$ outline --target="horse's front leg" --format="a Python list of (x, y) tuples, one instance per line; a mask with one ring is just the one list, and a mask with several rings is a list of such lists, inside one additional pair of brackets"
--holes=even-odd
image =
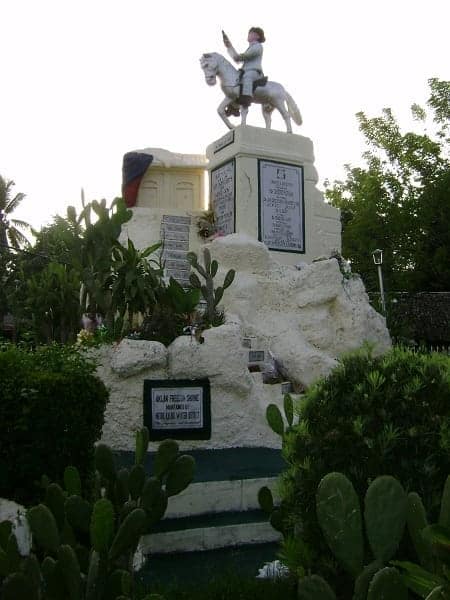
[(219, 106), (217, 110), (218, 113), (221, 118), (229, 129), (233, 129), (235, 127), (234, 126), (230, 121), (226, 115), (225, 109), (228, 105), (230, 103), (230, 99), (226, 97)]
[(246, 121), (248, 113), (248, 106), (241, 106), (241, 110), (240, 108), (241, 114), (241, 125), (246, 125)]

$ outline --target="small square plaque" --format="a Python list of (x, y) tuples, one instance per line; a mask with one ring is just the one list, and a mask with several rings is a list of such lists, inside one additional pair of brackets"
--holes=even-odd
[(264, 362), (265, 360), (265, 351), (263, 350), (250, 350), (249, 353), (248, 363), (255, 363)]
[(203, 440), (211, 438), (210, 380), (144, 380), (144, 424), (149, 430), (150, 440), (155, 441), (168, 438), (184, 440)]

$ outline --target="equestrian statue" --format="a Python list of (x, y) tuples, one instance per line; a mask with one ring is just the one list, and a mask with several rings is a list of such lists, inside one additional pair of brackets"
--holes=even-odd
[(298, 125), (302, 125), (302, 118), (299, 110), (294, 100), (281, 84), (269, 80), (264, 75), (262, 69), (262, 57), (265, 38), (263, 30), (258, 27), (253, 27), (249, 30), (248, 37), (249, 47), (244, 53), (240, 54), (235, 50), (226, 34), (222, 30), (223, 40), (229, 54), (235, 62), (242, 63), (242, 67), (238, 70), (226, 59), (220, 53), (205, 53), (200, 60), (201, 67), (204, 71), (206, 83), (211, 86), (216, 84), (216, 79), (219, 78), (225, 98), (216, 110), (229, 129), (233, 129), (233, 124), (229, 121), (229, 116), (241, 116), (241, 124), (245, 126), (249, 107), (253, 103), (261, 104), (266, 128), (271, 129), (271, 116), (274, 109), (278, 109), (286, 124), (287, 132), (292, 133), (291, 118)]

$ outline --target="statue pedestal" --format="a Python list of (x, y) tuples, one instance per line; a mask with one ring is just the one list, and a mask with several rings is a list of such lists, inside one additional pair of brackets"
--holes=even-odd
[(283, 264), (295, 264), (301, 262), (310, 262), (318, 256), (328, 255), (341, 249), (341, 231), (339, 211), (323, 201), (323, 195), (316, 187), (318, 178), (314, 163), (313, 146), (311, 140), (303, 136), (248, 126), (239, 126), (208, 146), (206, 153), (209, 163), (211, 206), (215, 212), (219, 230), (225, 235), (229, 233), (242, 233), (265, 243), (276, 259)]

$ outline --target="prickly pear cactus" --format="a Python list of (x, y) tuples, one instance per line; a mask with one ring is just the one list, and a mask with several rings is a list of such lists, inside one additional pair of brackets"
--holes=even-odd
[(165, 489), (168, 497), (178, 494), (186, 488), (193, 479), (195, 468), (195, 461), (191, 456), (185, 455), (181, 455), (175, 462), (168, 472), (167, 476)]
[(278, 407), (274, 404), (268, 404), (266, 411), (266, 419), (271, 429), (278, 435), (283, 436), (285, 428), (284, 429), (284, 424), (281, 412)]
[(339, 561), (353, 576), (357, 576), (361, 571), (363, 567), (364, 548), (362, 526), (362, 520), (358, 497), (350, 481), (342, 473), (330, 473), (323, 478), (318, 487), (316, 499), (316, 507), (318, 520), (330, 548)]
[(372, 579), (377, 572), (382, 569), (384, 564), (377, 560), (364, 567), (363, 571), (360, 574), (355, 581), (354, 590), (353, 600), (367, 600), (367, 596), (370, 583)]
[(403, 583), (402, 579), (399, 573), (395, 568), (385, 567), (375, 574), (369, 586), (367, 600), (408, 600), (408, 591), (406, 587)]
[(433, 560), (431, 544), (423, 537), (422, 532), (428, 525), (425, 509), (419, 495), (414, 492), (408, 493), (407, 504), (407, 527), (417, 555), (419, 559), (420, 564), (427, 569), (433, 570)]
[(116, 470), (113, 454), (110, 448), (101, 444), (96, 447), (95, 458), (98, 485), (95, 489), (98, 499), (93, 503), (82, 498), (79, 474), (75, 467), (68, 467), (64, 474), (65, 491), (56, 484), (47, 482), (44, 503), (29, 509), (26, 516), (33, 536), (32, 554), (22, 557), (10, 523), (0, 523), (0, 598), (19, 600), (103, 600), (133, 597), (133, 557), (141, 536), (162, 518), (167, 507), (168, 496), (177, 494), (188, 486), (194, 475), (195, 462), (191, 456), (179, 455), (179, 445), (172, 439), (160, 444), (154, 463), (156, 476), (148, 477), (144, 468), (149, 436), (147, 428), (137, 432), (135, 465), (128, 469)]
[(45, 550), (52, 554), (56, 554), (60, 543), (60, 538), (56, 521), (52, 513), (48, 507), (40, 503), (39, 505), (32, 508), (27, 512), (27, 517), (33, 536), (39, 545)]
[(406, 521), (407, 497), (402, 485), (393, 476), (380, 476), (375, 479), (368, 488), (365, 498), (365, 508), (364, 512), (367, 536), (372, 552), (375, 558), (386, 563), (394, 556), (403, 535)]

